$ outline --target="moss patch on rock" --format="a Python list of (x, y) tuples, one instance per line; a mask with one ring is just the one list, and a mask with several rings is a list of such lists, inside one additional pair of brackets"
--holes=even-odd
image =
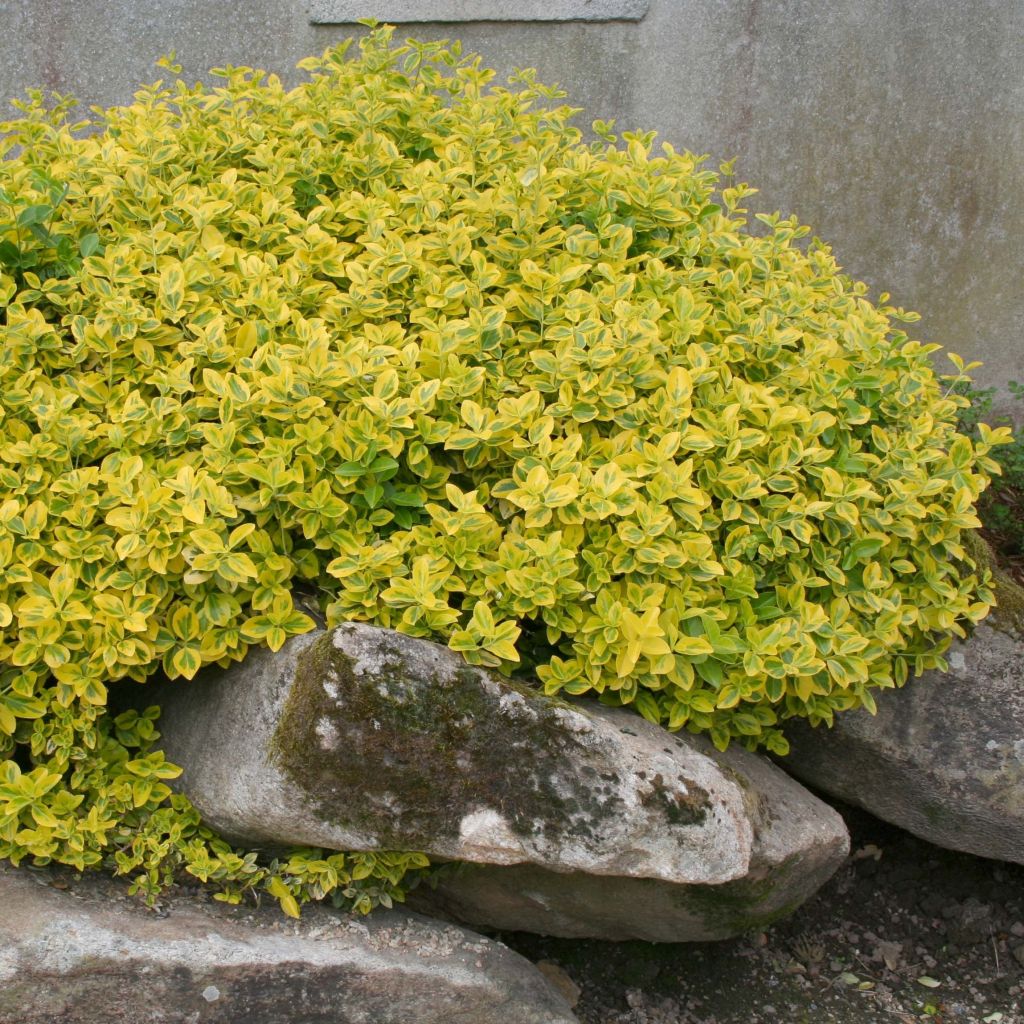
[[(439, 837), (457, 841), (468, 814), (491, 810), (501, 817), (499, 824), (527, 842), (562, 837), (588, 846), (629, 813), (610, 762), (605, 770), (592, 754), (579, 755), (586, 743), (585, 717), (558, 698), (545, 696), (525, 685), (442, 657), (430, 666), (418, 659), (415, 676), (401, 647), (409, 639), (382, 633), (374, 664), (369, 668), (325, 634), (300, 655), (295, 679), (271, 745), (277, 767), (313, 801), (317, 813), (326, 821), (377, 837), (382, 848), (426, 847)], [(709, 795), (686, 779), (666, 780), (660, 775), (650, 778), (641, 802), (662, 812), (667, 827), (702, 823), (709, 807)]]
[(987, 569), (992, 573), (992, 588), (996, 596), (996, 605), (984, 621), (994, 629), (1024, 638), (1024, 589), (1000, 568), (995, 554), (985, 540), (977, 532), (968, 531), (963, 535), (965, 547), (980, 571)]

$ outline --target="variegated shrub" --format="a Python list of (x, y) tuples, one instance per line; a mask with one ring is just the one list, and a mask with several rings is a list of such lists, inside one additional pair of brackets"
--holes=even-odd
[(401, 892), (403, 874), (426, 865), (420, 855), (303, 852), (268, 864), (219, 842), (163, 781), (176, 773), (154, 749), (156, 712), (107, 712), (109, 687), (241, 659), (250, 643), (280, 644), (314, 625), (292, 600), (307, 588), (333, 623), (354, 618), (445, 641), (474, 663), (538, 675), (548, 692), (600, 695), (668, 726), (784, 752), (780, 721), (794, 715), (820, 722), (941, 661), (948, 638), (987, 613), (993, 594), (961, 545), (1002, 435), (983, 428), (975, 441), (954, 432), (961, 400), (934, 376), (925, 346), (896, 326), (911, 317), (870, 301), (796, 221), (760, 215), (753, 231), (741, 205), (751, 190), (640, 133), (583, 143), (567, 109), (525, 71), (501, 89), (478, 61), (437, 44), (392, 45), (388, 30), (373, 31), (353, 61), (342, 47), (303, 63), (310, 80), (295, 89), (245, 67), (219, 70), (215, 87), (154, 84), (132, 103), (74, 125), (65, 100), (49, 111), (35, 94), (0, 144), (0, 672), (0, 857), (116, 867), (152, 896), (182, 867), (235, 900), (246, 888), (267, 888), (286, 907), (333, 892), (364, 910)]

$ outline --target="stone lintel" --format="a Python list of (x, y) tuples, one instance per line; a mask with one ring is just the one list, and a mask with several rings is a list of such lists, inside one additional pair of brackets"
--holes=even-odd
[(372, 18), (389, 23), (469, 22), (490, 21), (518, 22), (541, 21), (640, 21), (647, 12), (650, 0), (519, 0), (515, 4), (504, 0), (311, 0), (309, 10), (312, 24), (352, 24), (361, 19)]

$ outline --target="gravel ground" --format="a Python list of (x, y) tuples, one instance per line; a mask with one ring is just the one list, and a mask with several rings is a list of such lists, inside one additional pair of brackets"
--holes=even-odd
[(921, 1021), (949, 1024), (1024, 1024), (1024, 867), (941, 850), (858, 811), (840, 807), (852, 834), (852, 855), (832, 880), (793, 916), (759, 933), (720, 943), (666, 945), (552, 939), (523, 934), (501, 934), (499, 938), (581, 993), (576, 1009), (583, 1024), (903, 1024)]

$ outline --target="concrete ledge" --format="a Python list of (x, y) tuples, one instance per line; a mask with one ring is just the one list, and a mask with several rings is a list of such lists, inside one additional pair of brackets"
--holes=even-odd
[(368, 17), (389, 23), (512, 21), (640, 21), (647, 12), (650, 0), (524, 0), (511, 4), (504, 0), (312, 0), (309, 11), (312, 24), (349, 24)]

